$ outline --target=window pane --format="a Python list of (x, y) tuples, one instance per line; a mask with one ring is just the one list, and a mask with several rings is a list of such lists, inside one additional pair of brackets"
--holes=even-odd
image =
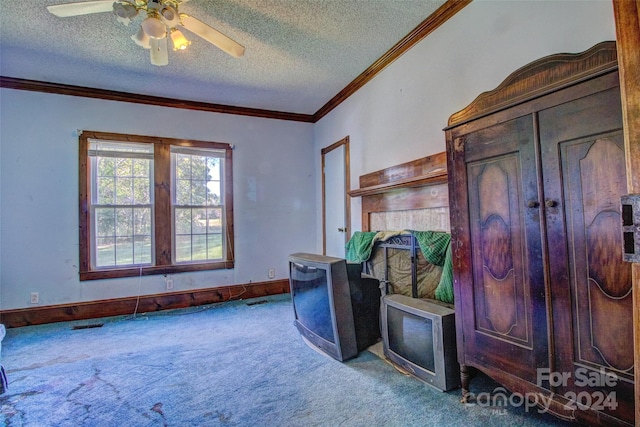
[(192, 209), (193, 220), (192, 227), (192, 234), (205, 234), (207, 229), (207, 214), (206, 209)]
[(143, 159), (133, 159), (133, 176), (136, 177), (141, 177), (148, 178), (149, 176), (149, 160)]
[(191, 208), (175, 208), (175, 233), (178, 235), (191, 234)]
[(211, 234), (207, 236), (207, 259), (222, 259), (222, 234)]
[(116, 175), (120, 177), (127, 177), (132, 176), (132, 169), (133, 159), (129, 158), (117, 158), (116, 163)]
[(110, 237), (115, 235), (115, 209), (111, 208), (96, 208), (95, 213), (96, 229), (96, 233), (98, 237)]
[(186, 262), (191, 261), (191, 235), (181, 235), (176, 237), (176, 262)]
[(207, 260), (207, 239), (206, 235), (192, 235), (192, 261), (201, 260)]
[(133, 182), (131, 178), (118, 177), (116, 180), (116, 204), (131, 204), (134, 202), (133, 191)]
[(131, 237), (117, 237), (116, 240), (116, 265), (129, 265), (133, 264), (133, 241)]
[(115, 159), (108, 157), (98, 157), (97, 164), (98, 168), (97, 172), (98, 176), (115, 176)]
[(207, 198), (207, 205), (218, 205), (222, 203), (220, 183), (219, 181), (208, 181), (207, 184), (208, 195)]
[(96, 261), (96, 266), (99, 267), (111, 266), (115, 265), (115, 240), (112, 236), (108, 238), (100, 238), (96, 239), (97, 246)]
[(96, 198), (98, 204), (115, 204), (115, 177), (111, 176), (105, 176), (103, 177), (98, 177), (97, 180), (97, 186), (96, 184), (97, 192)]
[(205, 205), (207, 197), (207, 182), (203, 180), (192, 180), (192, 196), (191, 205)]
[(190, 156), (181, 154), (176, 154), (176, 177), (179, 179), (191, 179), (191, 165)]
[(221, 233), (222, 229), (222, 208), (207, 208), (208, 218), (207, 233)]
[(191, 180), (179, 179), (176, 184), (176, 205), (191, 205)]
[(134, 218), (133, 219), (133, 231), (134, 235), (139, 236), (151, 236), (151, 208), (134, 208), (133, 213)]
[(207, 157), (208, 177), (209, 180), (214, 180), (219, 181), (220, 179), (220, 159), (216, 157)]
[(151, 199), (150, 194), (149, 177), (143, 178), (133, 178), (133, 204), (149, 204)]
[(207, 170), (206, 157), (202, 156), (192, 155), (191, 157), (192, 165), (191, 178), (195, 180), (207, 180)]
[(127, 237), (133, 235), (133, 209), (127, 208), (120, 208), (116, 210), (116, 236), (123, 237)]
[(151, 263), (151, 236), (136, 236), (134, 239), (134, 264), (147, 264)]

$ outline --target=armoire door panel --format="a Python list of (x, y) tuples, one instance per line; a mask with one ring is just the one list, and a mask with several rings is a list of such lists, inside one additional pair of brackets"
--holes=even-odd
[(522, 221), (518, 207), (519, 179), (518, 157), (510, 155), (487, 162), (475, 162), (469, 165), (468, 172), (470, 179), (469, 197), (471, 209), (471, 233), (480, 237), (472, 242), (476, 307), (475, 308), (477, 328), (481, 331), (497, 335), (502, 339), (530, 346), (530, 336), (527, 325), (530, 314), (525, 300), (526, 290), (522, 277), (524, 255), (522, 251), (521, 237), (518, 231)]
[[(626, 175), (619, 93), (616, 87), (540, 112), (539, 117), (545, 198), (557, 202), (553, 208), (546, 208), (547, 234), (550, 250), (550, 283), (553, 301), (554, 370), (572, 375), (555, 391), (563, 395), (584, 392), (592, 397), (597, 393), (615, 393), (617, 407), (605, 407), (602, 411), (629, 422), (633, 421), (633, 319), (631, 266), (623, 261), (620, 196), (626, 193)], [(603, 372), (615, 378), (614, 385), (586, 384), (580, 380), (579, 372), (595, 376)]]
[(514, 373), (535, 383), (536, 367), (547, 364), (547, 359), (534, 349), (547, 348), (547, 337), (543, 277), (540, 243), (540, 216), (534, 124), (532, 115), (520, 118), (478, 130), (464, 136), (464, 151), (467, 177), (468, 229), (471, 244), (470, 259), (473, 281), (473, 311), (463, 318), (465, 333), (465, 346), (473, 349), (492, 348), (497, 350), (483, 358), (483, 363)]
[[(625, 374), (633, 367), (633, 353), (631, 349), (633, 334), (631, 295), (631, 265), (622, 261), (622, 245), (620, 196), (626, 192), (625, 163), (621, 132), (592, 139), (581, 140), (561, 145), (564, 184), (566, 188), (565, 197), (569, 251), (569, 264), (574, 272), (570, 282), (574, 298), (573, 323), (577, 326), (574, 335), (576, 351), (576, 362), (590, 364), (595, 368), (606, 367)], [(624, 343), (630, 343), (627, 349)]]

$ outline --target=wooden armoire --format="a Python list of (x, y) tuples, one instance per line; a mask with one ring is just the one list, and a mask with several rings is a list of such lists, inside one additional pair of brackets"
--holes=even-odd
[(463, 399), (469, 399), (470, 374), (477, 368), (510, 390), (537, 402), (559, 418), (603, 425), (634, 425), (632, 266), (623, 261), (621, 207), (620, 197), (627, 192), (620, 95), (615, 42), (603, 42), (583, 53), (549, 55), (516, 71), (494, 90), (482, 94), (466, 108), (451, 116), (446, 129), (458, 355), (462, 373)]

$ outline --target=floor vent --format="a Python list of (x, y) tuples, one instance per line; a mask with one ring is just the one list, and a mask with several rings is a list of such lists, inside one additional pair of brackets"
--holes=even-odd
[(260, 301), (250, 302), (246, 303), (247, 306), (250, 306), (255, 305), (268, 303), (268, 301), (266, 300), (258, 300)]
[(98, 328), (103, 326), (103, 323), (97, 323), (93, 324), (81, 325), (76, 325), (72, 327), (73, 330), (77, 330), (94, 328)]

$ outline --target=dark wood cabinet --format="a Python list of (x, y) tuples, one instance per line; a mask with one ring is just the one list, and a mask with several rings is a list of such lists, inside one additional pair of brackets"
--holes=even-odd
[(454, 287), (459, 361), (461, 365), (464, 399), (468, 398), (470, 369), (479, 369), (512, 391), (532, 398), (558, 417), (603, 425), (633, 425), (634, 417), (632, 281), (630, 264), (623, 262), (620, 197), (627, 193), (620, 93), (614, 42), (604, 42), (581, 54), (560, 54), (541, 59), (513, 73), (496, 90), (482, 94), (466, 108), (452, 116), (446, 129), (452, 240), (454, 251)]

